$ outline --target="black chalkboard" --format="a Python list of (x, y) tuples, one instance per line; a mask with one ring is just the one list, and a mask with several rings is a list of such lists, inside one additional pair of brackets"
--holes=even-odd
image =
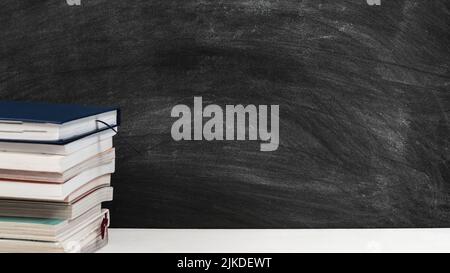
[[(450, 15), (450, 1), (381, 0), (381, 5), (368, 5), (367, 0), (232, 0), (228, 1), (172, 0), (81, 0), (81, 5), (68, 5), (65, 0), (1, 0), (0, 5), (0, 99), (73, 103), (91, 105), (121, 106), (124, 121), (115, 142), (118, 154), (117, 172), (113, 177), (115, 200), (110, 204), (113, 227), (182, 228), (324, 228), (389, 227), (450, 227)], [(276, 152), (261, 152), (256, 141), (173, 141), (170, 127), (177, 119), (171, 117), (171, 109), (178, 104), (193, 105), (194, 96), (201, 96), (205, 104), (279, 105), (280, 143)]]

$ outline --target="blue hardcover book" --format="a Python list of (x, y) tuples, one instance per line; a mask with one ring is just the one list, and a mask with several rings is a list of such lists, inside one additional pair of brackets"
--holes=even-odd
[(0, 104), (0, 141), (5, 142), (24, 142), (63, 145), (71, 142), (99, 132), (112, 129), (120, 124), (120, 112), (119, 108), (109, 107), (93, 107), (77, 105), (27, 102), (1, 101)]

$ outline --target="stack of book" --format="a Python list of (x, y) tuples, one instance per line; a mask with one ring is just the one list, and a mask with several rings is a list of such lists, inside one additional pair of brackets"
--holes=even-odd
[(115, 169), (115, 153), (112, 138), (116, 134), (120, 116), (118, 108), (106, 108), (19, 102), (0, 102), (0, 252), (94, 252), (106, 244), (108, 239), (109, 211), (102, 208), (102, 202), (112, 201), (113, 191), (110, 182), (111, 175)]

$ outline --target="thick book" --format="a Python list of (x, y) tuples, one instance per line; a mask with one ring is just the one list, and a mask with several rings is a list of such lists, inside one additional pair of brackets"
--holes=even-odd
[(51, 219), (27, 218), (18, 218), (0, 217), (0, 252), (92, 252), (107, 243), (107, 231), (109, 224), (109, 214), (108, 210), (102, 210), (98, 207), (91, 210), (79, 217), (71, 221)]
[(47, 183), (64, 183), (66, 182), (80, 173), (89, 169), (93, 168), (109, 163), (115, 159), (115, 149), (113, 148), (98, 154), (65, 171), (61, 173), (57, 172), (29, 171), (16, 170), (6, 169), (0, 169), (0, 180), (8, 180), (44, 182)]
[(113, 147), (113, 143), (112, 138), (109, 138), (90, 145), (69, 155), (55, 155), (51, 154), (29, 153), (6, 152), (0, 151), (0, 169), (7, 170), (30, 171), (39, 172), (62, 173), (79, 164), (101, 153), (105, 152)]
[(40, 143), (18, 142), (10, 142), (0, 141), (0, 151), (8, 152), (27, 153), (45, 154), (60, 155), (68, 155), (85, 148), (96, 143), (101, 142), (107, 139), (111, 139), (115, 135), (118, 130), (118, 127), (114, 127), (113, 130), (103, 130), (99, 132), (95, 133), (65, 144), (54, 144)]
[[(63, 241), (68, 238), (72, 237), (77, 233), (84, 229), (91, 223), (95, 221), (100, 222), (106, 217), (106, 210), (104, 211), (98, 206), (90, 210), (76, 219), (70, 220), (35, 218), (5, 217), (0, 217), (0, 238), (20, 240), (46, 241), (51, 242)], [(94, 228), (99, 228), (100, 224)]]
[(104, 187), (96, 188), (85, 193), (72, 201), (60, 201), (60, 202), (41, 200), (42, 201), (36, 200), (0, 199), (0, 216), (7, 217), (26, 217), (37, 218), (56, 219), (71, 220), (77, 218), (91, 209), (100, 205), (104, 202), (112, 201), (113, 197), (113, 188), (105, 185)]
[(67, 182), (62, 184), (58, 183), (41, 183), (33, 182), (0, 180), (0, 198), (7, 199), (27, 199), (40, 200), (63, 201), (71, 194), (89, 183), (93, 180), (100, 178), (110, 181), (110, 174), (114, 172), (115, 168), (115, 162), (113, 161), (104, 165), (84, 171)]
[(120, 122), (120, 111), (118, 108), (106, 107), (93, 107), (77, 105), (24, 102), (0, 101), (0, 141), (15, 141), (54, 144), (66, 144), (89, 135), (118, 126)]
[(63, 242), (56, 242), (34, 241), (20, 240), (0, 239), (0, 253), (94, 253), (98, 251), (108, 244), (108, 233), (102, 235), (101, 231), (97, 230), (97, 231), (92, 232), (86, 236), (80, 241), (75, 243), (71, 240)]

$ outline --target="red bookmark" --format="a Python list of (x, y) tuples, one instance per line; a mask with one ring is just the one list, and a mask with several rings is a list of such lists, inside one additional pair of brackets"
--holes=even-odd
[(102, 239), (104, 239), (108, 231), (108, 225), (109, 221), (106, 213), (105, 216), (101, 224), (101, 235)]

